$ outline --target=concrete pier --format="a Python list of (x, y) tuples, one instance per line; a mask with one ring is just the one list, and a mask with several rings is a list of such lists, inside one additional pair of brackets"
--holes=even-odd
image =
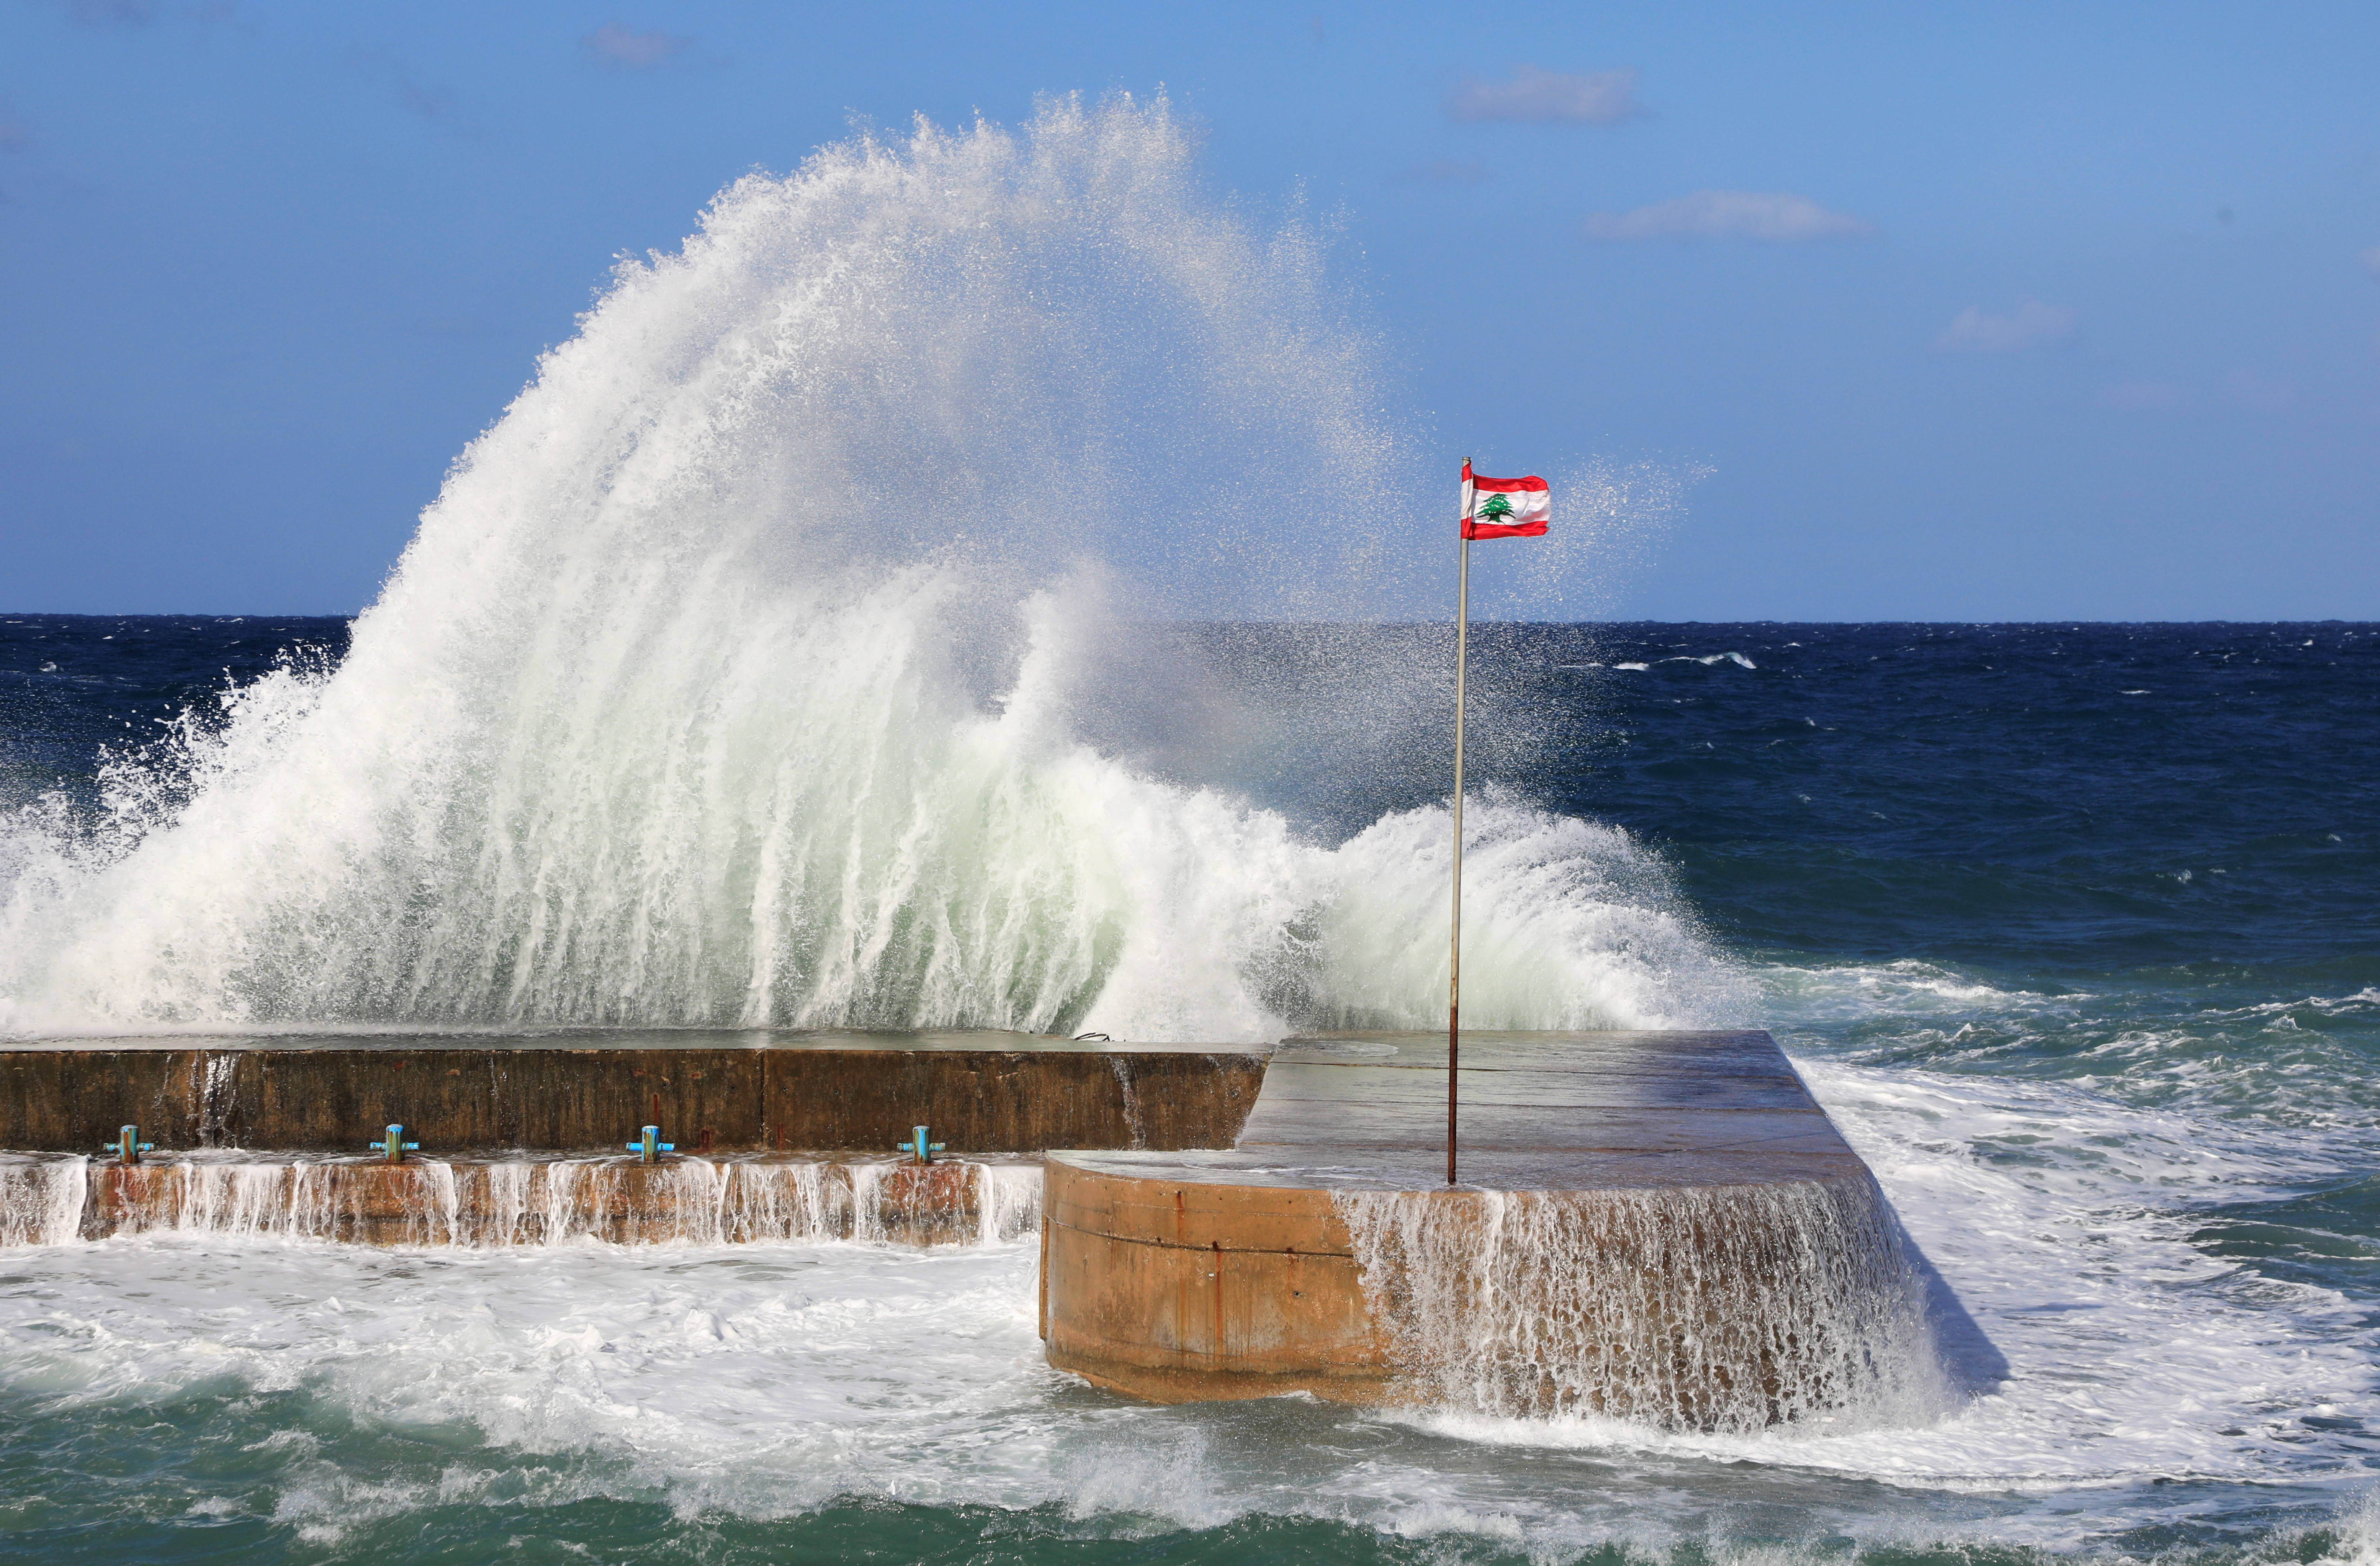
[(686, 1152), (885, 1151), (915, 1123), (929, 1123), (955, 1153), (1036, 1153), (1051, 1147), (1160, 1149), (1230, 1146), (1262, 1083), (1266, 1052), (1235, 1046), (1120, 1045), (991, 1030), (867, 1033), (768, 1030), (618, 1030), (515, 1035), (272, 1035), (90, 1039), (0, 1049), (0, 1150), (94, 1153), (128, 1122), (164, 1150), (246, 1147), (294, 1152), (350, 1153), (385, 1123), (404, 1123), (431, 1154), (517, 1148), (607, 1153), (648, 1123)]
[[(1112, 1390), (1163, 1402), (1306, 1392), (1358, 1403), (1410, 1402), (1508, 1417), (1585, 1413), (1671, 1427), (1742, 1431), (1838, 1415), (1925, 1417), (1945, 1405), (1924, 1298), (1882, 1193), (1765, 1032), (1466, 1034), (1461, 1187), (1443, 1185), (1443, 1036), (1351, 1033), (1289, 1040), (1276, 1051), (1210, 1046), (1145, 1047), (1001, 1034), (674, 1033), (114, 1039), (0, 1050), (0, 1244), (57, 1244), (152, 1231), (450, 1245), (862, 1239), (933, 1244), (1041, 1234), (1040, 1325), (1050, 1363)], [(952, 1157), (933, 1166), (894, 1162), (892, 1147), (922, 1122)], [(128, 1123), (158, 1147), (139, 1168), (91, 1159)], [(362, 1146), (393, 1122), (422, 1148), (403, 1165), (372, 1162)], [(623, 1157), (621, 1144), (650, 1123), (679, 1153), (655, 1165)]]
[(1049, 1362), (1104, 1386), (1160, 1402), (1308, 1392), (1350, 1402), (1423, 1402), (1503, 1414), (1595, 1413), (1682, 1427), (1752, 1429), (1866, 1401), (1923, 1398), (1936, 1375), (1915, 1282), (1876, 1185), (1765, 1032), (1465, 1034), (1463, 1061), (1463, 1187), (1444, 1186), (1444, 1036), (1354, 1033), (1284, 1042), (1235, 1147), (1221, 1152), (1062, 1150), (1046, 1158), (1041, 1321)]

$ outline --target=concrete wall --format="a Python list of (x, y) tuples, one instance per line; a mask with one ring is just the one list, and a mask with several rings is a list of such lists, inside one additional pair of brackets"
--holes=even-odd
[[(1511, 1417), (1590, 1413), (1670, 1429), (1750, 1431), (1858, 1404), (1935, 1407), (1932, 1340), (1872, 1176), (1856, 1165), (1826, 1179), (1632, 1190), (1371, 1192), (1349, 1199), (1316, 1184), (1278, 1183), (1260, 1171), (1231, 1183), (1210, 1160), (1169, 1171), (1154, 1158), (1145, 1177), (1107, 1168), (1127, 1155), (1057, 1151), (1045, 1156), (1040, 1323), (1048, 1363), (1112, 1390), (1159, 1402), (1242, 1399), (1300, 1391), (1354, 1403), (1414, 1402)], [(1360, 1229), (1362, 1210), (1372, 1203), (1387, 1231)]]
[(1045, 1154), (1041, 1327), (1049, 1363), (1112, 1389), (1160, 1402), (1263, 1396), (1295, 1390), (1356, 1402), (1409, 1402), (1510, 1418), (1589, 1413), (1669, 1428), (1748, 1432), (1854, 1407), (1930, 1414), (1945, 1406), (1922, 1300), (1881, 1192), (1766, 1032), (1480, 1033), (1463, 1038), (1462, 1187), (1448, 1187), (1443, 1153), (1451, 1075), (1443, 1035), (1371, 1032), (1282, 1041), (1239, 1140), (1230, 1150), (1057, 1150)]
[(1375, 1402), (1386, 1396), (1391, 1366), (1390, 1344), (1369, 1312), (1347, 1232), (1325, 1189), (1132, 1178), (1078, 1168), (1061, 1154), (1044, 1159), (1041, 1329), (1049, 1363), (1113, 1390), (1161, 1402), (1262, 1397), (1302, 1390), (1339, 1401)]
[(916, 1123), (928, 1123), (953, 1152), (1027, 1152), (1053, 1147), (1169, 1149), (1231, 1146), (1263, 1082), (1265, 1057), (1255, 1053), (858, 1049), (45, 1049), (0, 1051), (0, 1149), (94, 1153), (128, 1122), (162, 1150), (224, 1146), (356, 1154), (387, 1123), (403, 1123), (427, 1152), (507, 1148), (613, 1152), (649, 1123), (686, 1151), (886, 1151)]

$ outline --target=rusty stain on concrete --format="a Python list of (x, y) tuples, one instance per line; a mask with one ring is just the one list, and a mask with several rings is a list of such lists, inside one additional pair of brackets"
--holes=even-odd
[(603, 1150), (649, 1122), (693, 1145), (704, 1134), (715, 1150), (875, 1150), (922, 1121), (958, 1151), (1033, 1153), (1052, 1146), (1160, 1149), (1228, 1146), (1247, 1115), (1264, 1074), (1265, 1052), (1242, 1046), (1094, 1044), (991, 1030), (876, 1034), (691, 1031), (506, 1036), (276, 1036), (91, 1040), (0, 1049), (0, 1148), (88, 1153), (129, 1122), (163, 1149), (240, 1147), (347, 1152), (359, 1132), (404, 1123), (434, 1152), (499, 1149)]

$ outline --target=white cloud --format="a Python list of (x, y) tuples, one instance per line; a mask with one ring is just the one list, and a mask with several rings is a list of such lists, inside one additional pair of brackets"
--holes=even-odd
[(638, 34), (618, 21), (611, 21), (581, 39), (582, 47), (593, 57), (605, 65), (639, 69), (659, 65), (686, 49), (693, 42), (691, 38), (676, 37), (657, 30)]
[(1402, 181), (1411, 183), (1451, 183), (1476, 185), (1492, 177), (1492, 171), (1477, 160), (1464, 161), (1436, 159), (1409, 166), (1395, 176)]
[(2362, 264), (2376, 276), (2380, 276), (2380, 246), (2376, 246), (2360, 252), (2359, 259)]
[(2073, 311), (2025, 297), (2007, 315), (1990, 315), (1973, 305), (1966, 307), (1936, 341), (1937, 348), (1945, 351), (2009, 352), (2063, 342), (2073, 334), (2076, 318)]
[(1445, 106), (1450, 117), (1462, 122), (1509, 121), (1530, 123), (1578, 123), (1609, 127), (1646, 114), (1634, 97), (1638, 73), (1631, 67), (1582, 74), (1560, 73), (1524, 64), (1515, 67), (1510, 82), (1495, 82), (1467, 75), (1448, 96)]
[(1873, 236), (1875, 226), (1862, 219), (1826, 210), (1808, 198), (1794, 194), (1706, 190), (1621, 213), (1594, 213), (1585, 221), (1584, 233), (1596, 241), (1735, 237), (1782, 243)]

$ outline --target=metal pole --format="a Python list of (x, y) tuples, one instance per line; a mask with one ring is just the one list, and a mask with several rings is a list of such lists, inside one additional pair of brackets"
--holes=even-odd
[[(1457, 1184), (1460, 954), (1462, 892), (1464, 712), (1467, 652), (1467, 596), (1469, 537), (1459, 540), (1457, 666), (1456, 670), (1450, 961), (1449, 1042), (1446, 1159), (1448, 1185)], [(1463, 533), (1467, 534), (1474, 491), (1466, 480), (1463, 497)], [(1471, 470), (1467, 457), (1463, 467), (1467, 480)]]

